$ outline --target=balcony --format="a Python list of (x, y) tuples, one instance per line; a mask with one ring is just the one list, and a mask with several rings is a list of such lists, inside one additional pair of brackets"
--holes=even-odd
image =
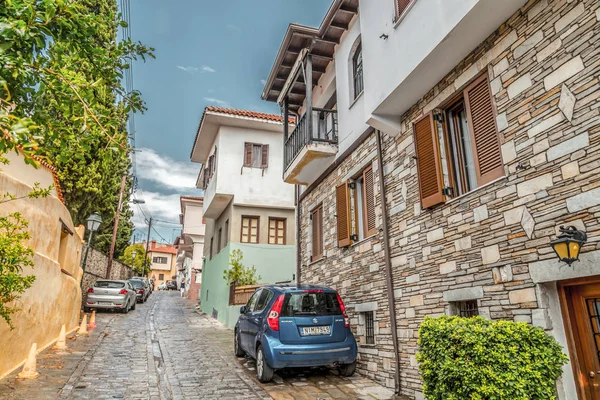
[(291, 184), (297, 184), (308, 185), (314, 181), (334, 159), (338, 149), (337, 124), (337, 112), (333, 110), (313, 108), (300, 118), (293, 132), (288, 136), (284, 138), (284, 181)]

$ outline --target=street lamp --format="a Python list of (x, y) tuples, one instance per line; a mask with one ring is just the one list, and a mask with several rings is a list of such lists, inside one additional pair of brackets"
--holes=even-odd
[(556, 239), (550, 243), (553, 249), (560, 260), (566, 263), (570, 266), (573, 262), (578, 261), (581, 247), (586, 243), (587, 239), (586, 233), (578, 230), (573, 226), (562, 227), (562, 225), (559, 229), (561, 233)]
[[(85, 272), (85, 269), (87, 261), (89, 249), (91, 245), (93, 235), (98, 229), (102, 222), (101, 216), (97, 213), (92, 213), (87, 219), (87, 226), (89, 233), (87, 246), (82, 265), (83, 272)], [(81, 285), (83, 284), (83, 276), (82, 274)]]

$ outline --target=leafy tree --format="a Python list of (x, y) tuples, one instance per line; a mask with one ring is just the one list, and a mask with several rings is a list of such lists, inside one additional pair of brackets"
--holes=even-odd
[(235, 284), (236, 286), (253, 285), (258, 283), (261, 278), (257, 273), (255, 266), (245, 267), (242, 262), (243, 258), (243, 252), (239, 249), (234, 249), (229, 256), (229, 264), (231, 268), (224, 271), (223, 278), (228, 284)]
[[(150, 271), (151, 260), (149, 256), (146, 257), (146, 264), (144, 261), (145, 248), (143, 244), (137, 243), (136, 244), (132, 244), (126, 247), (122, 256), (119, 257), (119, 261), (123, 262), (124, 264), (132, 266), (134, 270), (137, 275), (142, 276), (146, 273)], [(132, 255), (135, 250), (135, 257)], [(145, 272), (144, 269), (144, 264), (145, 266)]]

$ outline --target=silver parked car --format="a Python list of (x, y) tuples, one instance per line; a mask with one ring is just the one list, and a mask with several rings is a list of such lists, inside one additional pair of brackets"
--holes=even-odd
[(136, 292), (130, 282), (125, 280), (100, 280), (95, 282), (93, 286), (88, 289), (86, 303), (83, 311), (88, 312), (92, 309), (118, 309), (125, 313), (135, 309), (136, 305)]

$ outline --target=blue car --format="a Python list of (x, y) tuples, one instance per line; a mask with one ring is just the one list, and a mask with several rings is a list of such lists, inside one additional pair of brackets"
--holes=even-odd
[(356, 370), (357, 344), (349, 326), (349, 321), (343, 301), (337, 292), (330, 288), (311, 285), (268, 285), (258, 289), (249, 300), (246, 306), (242, 306), (234, 333), (234, 348), (236, 356), (241, 357), (246, 354), (256, 359), (256, 369), (258, 380), (263, 383), (271, 380), (275, 370), (291, 367), (311, 367), (337, 365), (341, 376), (352, 376)]

